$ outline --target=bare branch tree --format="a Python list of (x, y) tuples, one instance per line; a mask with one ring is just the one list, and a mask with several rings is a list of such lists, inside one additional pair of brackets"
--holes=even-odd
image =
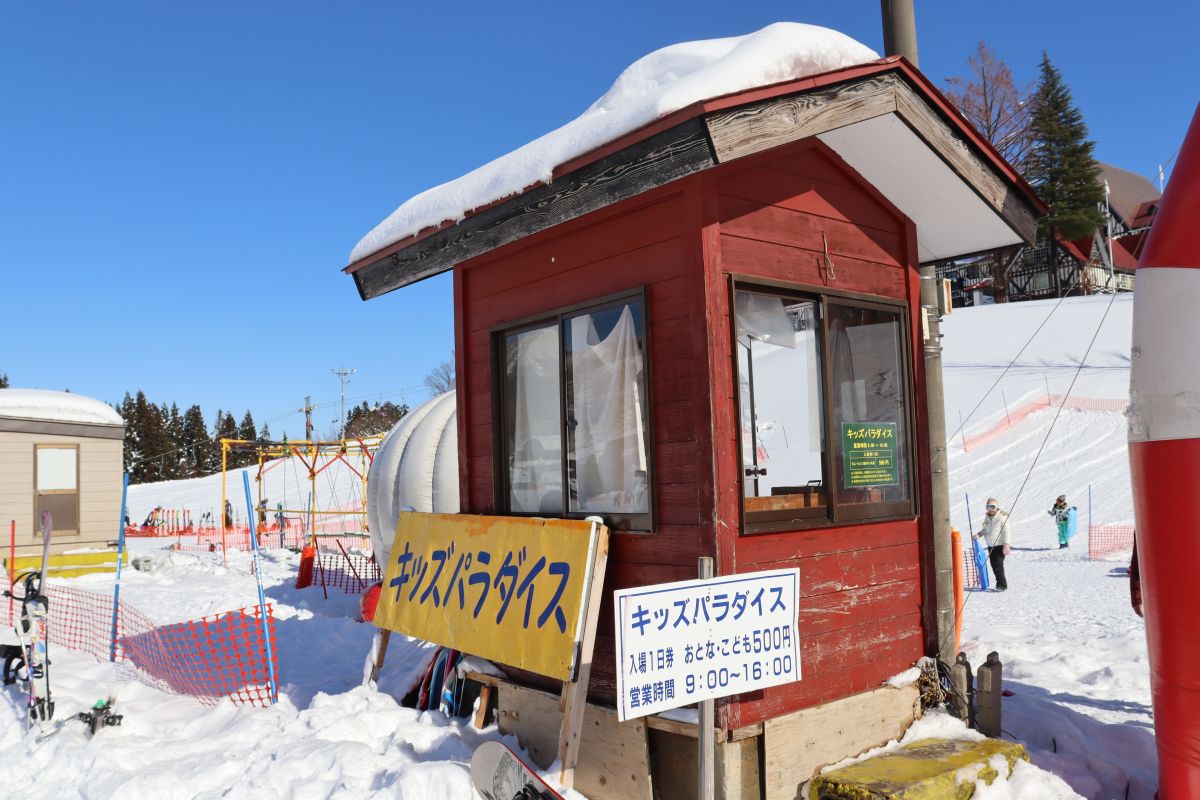
[(455, 388), (454, 350), (451, 354), (451, 361), (443, 362), (428, 373), (424, 379), (425, 386), (429, 388), (434, 396), (442, 394)]
[(1017, 87), (1008, 65), (981, 39), (974, 54), (968, 58), (971, 75), (967, 77), (953, 77), (946, 80), (946, 94), (959, 110), (1018, 172), (1024, 172), (1033, 143), (1031, 125), (1033, 82)]

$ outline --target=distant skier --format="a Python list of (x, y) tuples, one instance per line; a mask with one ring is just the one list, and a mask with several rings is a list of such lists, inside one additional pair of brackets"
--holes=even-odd
[(999, 592), (1007, 591), (1007, 584), (1004, 565), (1005, 557), (1011, 552), (1011, 527), (1008, 523), (1008, 514), (1000, 508), (997, 498), (988, 498), (986, 506), (986, 513), (981, 530), (973, 534), (974, 538), (982, 538), (989, 551), (989, 561), (996, 579), (995, 590)]
[(232, 528), (233, 524), (233, 508), (230, 500), (226, 499), (224, 507), (224, 527), (227, 529)]
[(1047, 513), (1054, 518), (1057, 528), (1059, 547), (1061, 549), (1069, 547), (1069, 541), (1070, 533), (1069, 529), (1070, 509), (1066, 500), (1065, 495), (1059, 495), (1055, 503)]

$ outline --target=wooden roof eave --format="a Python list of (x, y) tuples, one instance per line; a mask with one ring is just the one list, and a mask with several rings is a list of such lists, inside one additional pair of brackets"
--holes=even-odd
[(934, 86), (902, 58), (890, 57), (881, 61), (696, 103), (558, 167), (550, 184), (540, 185), (471, 213), (461, 221), (426, 230), (346, 266), (364, 301), (451, 269), (455, 264), (688, 175), (752, 154), (887, 114), (895, 114), (1023, 240), (1032, 244), (1036, 236), (1036, 220), (1046, 209), (1032, 189), (962, 117)]

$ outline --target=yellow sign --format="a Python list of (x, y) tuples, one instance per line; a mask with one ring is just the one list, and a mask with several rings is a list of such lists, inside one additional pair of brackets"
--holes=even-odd
[(522, 669), (565, 680), (573, 680), (578, 666), (576, 660), (593, 574), (607, 554), (607, 527), (586, 521), (404, 512), (399, 520), (374, 621), (376, 625)]

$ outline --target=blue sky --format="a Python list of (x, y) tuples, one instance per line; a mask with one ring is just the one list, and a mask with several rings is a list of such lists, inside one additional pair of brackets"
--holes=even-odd
[[(356, 241), (409, 196), (464, 173), (570, 120), (602, 94), (625, 66), (654, 49), (681, 41), (743, 34), (786, 19), (834, 27), (883, 52), (876, 0), (829, 2), (554, 2), (425, 4), (367, 1), (341, 2), (204, 2), (6, 3), (0, 15), (0, 369), (19, 387), (66, 388), (111, 402), (140, 388), (156, 402), (201, 403), (210, 424), (217, 407), (269, 421), (274, 435), (302, 436), (303, 424), (292, 413), (308, 394), (325, 406), (315, 415), (319, 431), (333, 427), (340, 384), (330, 368), (356, 367), (347, 398), (417, 402), (427, 396), (421, 380), (453, 347), (451, 285), (446, 275), (363, 304), (342, 268)], [(1148, 176), (1174, 156), (1196, 104), (1194, 38), (1200, 29), (1200, 2), (916, 2), (921, 68), (937, 83), (966, 72), (966, 59), (981, 37), (1012, 67), (1019, 81), (1033, 79), (1043, 49), (1062, 71), (1090, 129), (1100, 159)]]

